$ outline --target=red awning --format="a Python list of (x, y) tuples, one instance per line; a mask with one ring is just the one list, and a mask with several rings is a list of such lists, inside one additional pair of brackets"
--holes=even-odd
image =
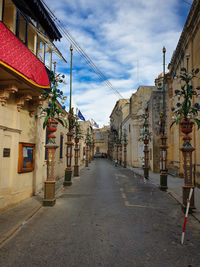
[(0, 22), (0, 64), (10, 69), (31, 83), (41, 88), (50, 88), (49, 79), (44, 65), (24, 44), (1, 22)]

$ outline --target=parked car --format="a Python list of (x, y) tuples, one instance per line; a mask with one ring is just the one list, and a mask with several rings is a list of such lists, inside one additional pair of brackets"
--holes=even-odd
[(101, 158), (102, 157), (102, 153), (98, 152), (96, 152), (94, 156), (94, 158)]

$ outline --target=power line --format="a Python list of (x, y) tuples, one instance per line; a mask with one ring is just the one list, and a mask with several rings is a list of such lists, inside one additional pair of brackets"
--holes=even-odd
[(92, 60), (85, 52), (74, 38), (66, 27), (54, 14), (43, 0), (42, 1), (43, 3), (48, 10), (51, 17), (57, 25), (57, 26), (62, 33), (68, 41), (72, 44), (74, 48), (79, 54), (86, 62), (90, 67), (97, 75), (100, 80), (104, 80), (103, 81), (109, 89), (113, 90), (116, 95), (121, 98), (124, 99), (124, 98), (119, 92), (116, 88), (114, 88), (112, 84), (110, 82), (106, 77), (95, 64)]
[(184, 0), (182, 0), (183, 2), (191, 6), (192, 6), (192, 4)]

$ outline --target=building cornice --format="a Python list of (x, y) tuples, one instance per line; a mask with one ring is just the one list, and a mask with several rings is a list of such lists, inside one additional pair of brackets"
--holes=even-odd
[(198, 26), (200, 18), (200, 1), (198, 0), (194, 0), (184, 26), (180, 37), (176, 48), (173, 54), (169, 65), (170, 71), (172, 73), (173, 73), (179, 63), (180, 60), (184, 51), (187, 46), (188, 42), (191, 37), (195, 32)]

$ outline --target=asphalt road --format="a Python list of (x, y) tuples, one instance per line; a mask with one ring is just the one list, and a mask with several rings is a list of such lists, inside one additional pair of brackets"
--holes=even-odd
[(199, 224), (190, 216), (188, 222), (184, 246), (180, 244), (181, 234), (184, 216), (179, 204), (165, 192), (160, 191), (154, 184), (148, 183), (144, 184), (142, 179), (133, 175), (132, 171), (118, 167), (114, 167), (112, 163), (105, 159), (96, 159), (90, 166), (82, 171), (80, 178), (73, 178), (73, 186), (62, 189), (54, 207), (44, 207), (9, 240), (0, 248), (0, 267), (11, 266), (15, 267), (38, 266), (57, 266), (84, 267), (107, 266), (161, 267), (170, 266), (193, 267), (200, 266), (200, 237)]

